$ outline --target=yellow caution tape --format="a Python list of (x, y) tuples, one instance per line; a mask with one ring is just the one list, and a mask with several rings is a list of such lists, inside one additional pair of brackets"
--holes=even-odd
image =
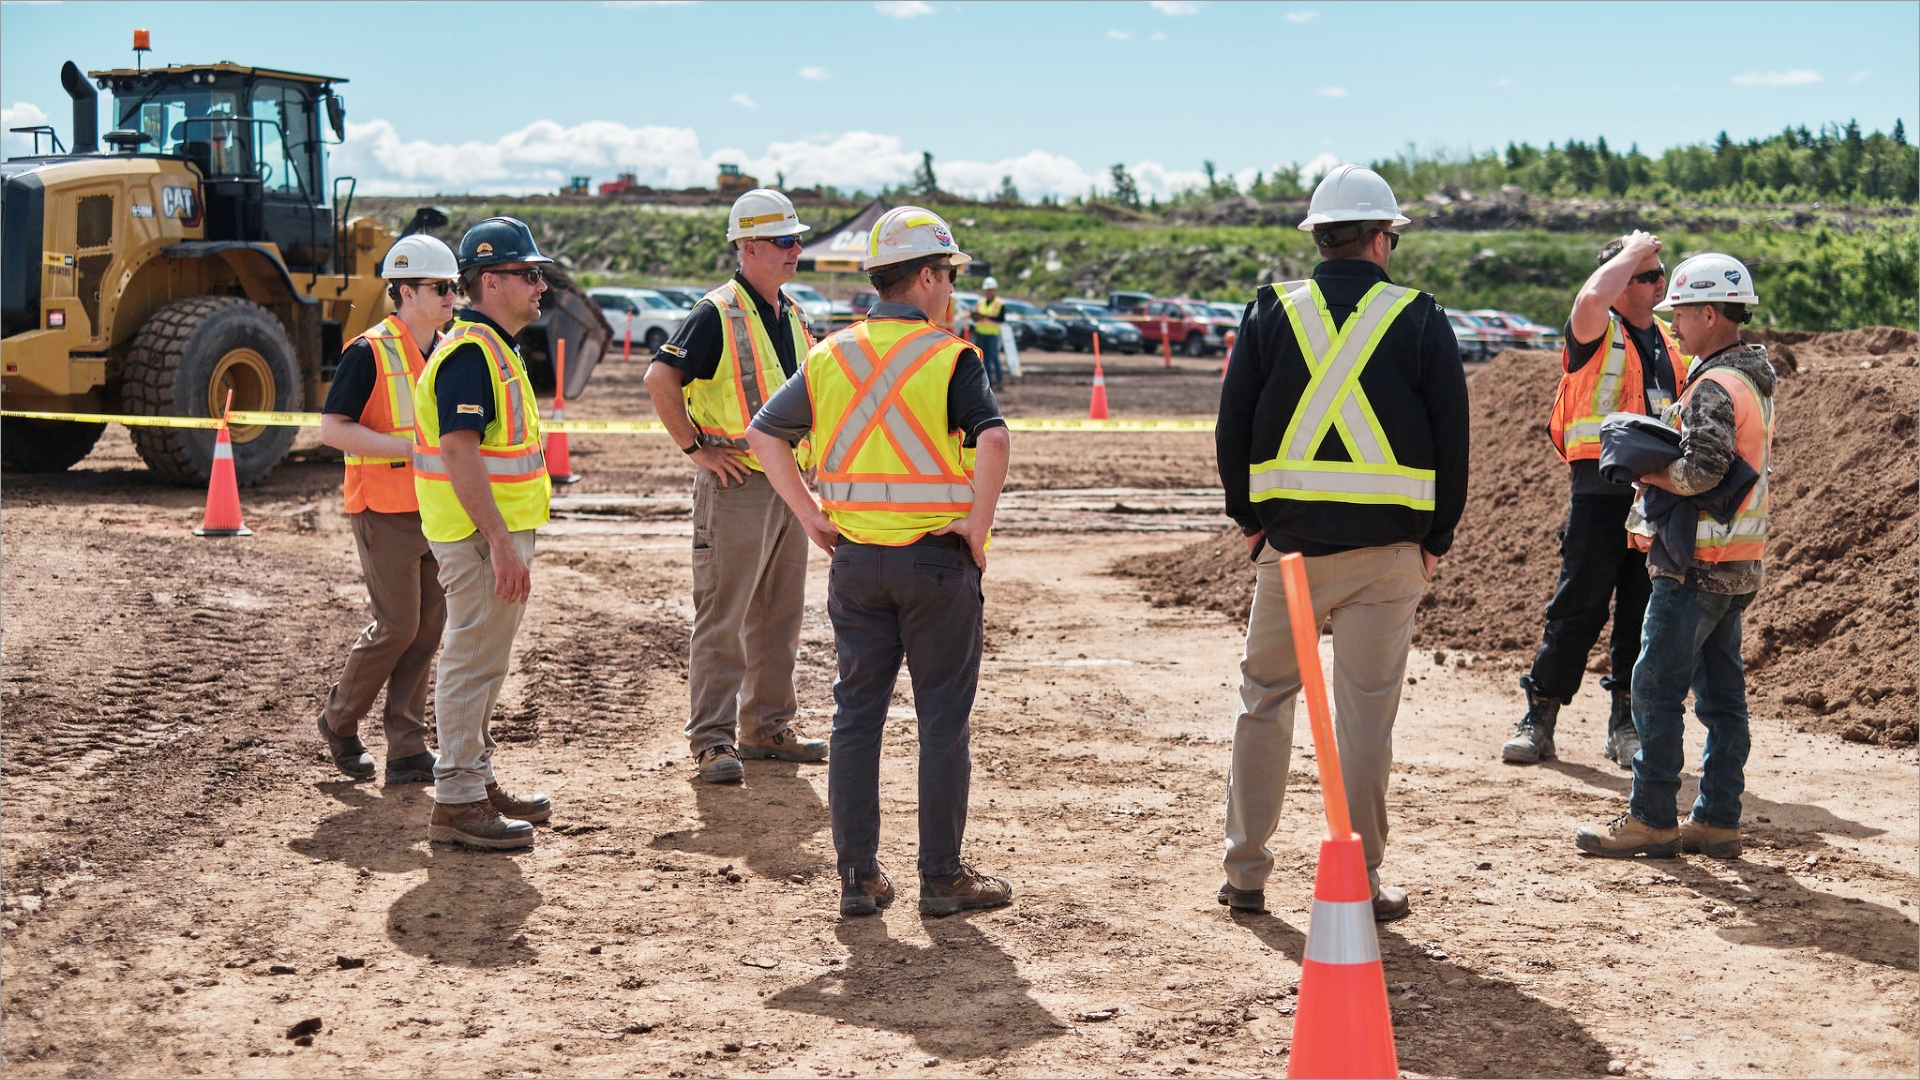
[[(1137, 419), (1113, 420), (1008, 418), (1007, 425), (1011, 430), (1041, 432), (1200, 432), (1214, 430), (1214, 421), (1186, 419)], [(42, 420), (193, 429), (217, 429), (222, 422), (216, 418), (1, 410), (0, 416)], [(665, 426), (657, 420), (600, 420), (566, 419), (542, 421), (543, 431), (577, 434), (665, 434)], [(227, 420), (234, 427), (269, 426), (319, 427), (321, 420), (319, 413), (263, 411), (234, 411)]]

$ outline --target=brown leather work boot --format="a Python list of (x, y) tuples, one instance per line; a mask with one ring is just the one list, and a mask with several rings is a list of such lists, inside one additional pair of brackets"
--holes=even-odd
[(884, 870), (876, 868), (874, 875), (863, 877), (850, 868), (841, 875), (842, 885), (840, 904), (840, 913), (844, 916), (864, 916), (877, 914), (880, 910), (889, 906), (895, 898), (895, 890)]
[(923, 915), (948, 916), (964, 910), (996, 908), (1010, 904), (1012, 889), (1007, 879), (982, 875), (969, 865), (963, 863), (957, 873), (937, 881), (922, 876), (919, 910)]
[(506, 792), (497, 783), (486, 785), (488, 801), (494, 809), (507, 818), (523, 820), (529, 823), (541, 823), (548, 820), (552, 813), (552, 804), (549, 796), (543, 792), (524, 797), (518, 797)]
[(1603, 857), (1627, 858), (1643, 854), (1651, 857), (1672, 858), (1679, 853), (1681, 832), (1679, 828), (1657, 829), (1626, 813), (1622, 813), (1602, 827), (1582, 826), (1576, 833), (1576, 845), (1582, 852)]
[(745, 759), (768, 759), (801, 762), (818, 762), (826, 759), (829, 747), (827, 740), (806, 738), (789, 726), (776, 732), (769, 743), (742, 743), (737, 747), (738, 755)]
[(1731, 829), (1715, 827), (1696, 819), (1690, 813), (1679, 825), (1681, 850), (1690, 853), (1701, 853), (1713, 858), (1730, 860), (1739, 858), (1743, 851), (1741, 833), (1737, 826)]
[(504, 818), (486, 799), (463, 804), (434, 803), (429, 821), (429, 840), (459, 843), (480, 848), (507, 849), (531, 846), (536, 839), (532, 825), (524, 821)]

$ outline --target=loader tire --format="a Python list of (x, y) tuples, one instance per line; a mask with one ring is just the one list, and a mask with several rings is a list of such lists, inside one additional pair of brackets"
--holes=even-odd
[(46, 421), (15, 417), (0, 418), (0, 467), (9, 472), (28, 473), (52, 473), (65, 471), (88, 455), (105, 428), (105, 423)]
[[(162, 307), (137, 333), (125, 370), (122, 401), (129, 414), (219, 417), (229, 388), (233, 390), (233, 410), (298, 411), (302, 404), (302, 388), (295, 350), (281, 322), (267, 309), (240, 297), (214, 296), (180, 300)], [(216, 433), (211, 429), (132, 427), (134, 445), (150, 469), (170, 481), (189, 487), (208, 483)], [(277, 465), (293, 444), (297, 428), (278, 426), (231, 427), (236, 478), (241, 486), (257, 483)]]

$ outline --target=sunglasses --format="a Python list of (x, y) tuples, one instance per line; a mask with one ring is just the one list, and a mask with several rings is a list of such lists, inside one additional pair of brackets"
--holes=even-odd
[(544, 272), (539, 266), (509, 269), (486, 269), (484, 273), (491, 273), (521, 278), (530, 284), (541, 284), (545, 279)]
[(1634, 282), (1644, 284), (1653, 284), (1665, 278), (1666, 274), (1664, 267), (1634, 275), (1631, 279)]
[(458, 287), (456, 283), (447, 281), (429, 282), (423, 282), (412, 283), (411, 287), (422, 290), (430, 290), (441, 297), (445, 297), (457, 291)]
[(1373, 230), (1383, 234), (1388, 237), (1390, 252), (1396, 250), (1401, 235), (1390, 230), (1384, 229)]
[(761, 242), (772, 244), (784, 250), (788, 250), (802, 246), (803, 241), (799, 233), (777, 237), (763, 238), (753, 238)]

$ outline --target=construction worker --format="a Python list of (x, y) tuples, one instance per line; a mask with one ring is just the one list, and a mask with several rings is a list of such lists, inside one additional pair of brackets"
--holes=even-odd
[[(873, 915), (895, 897), (891, 881), (878, 863), (880, 744), (902, 658), (911, 670), (918, 724), (919, 911), (936, 916), (1009, 904), (1013, 888), (1005, 879), (982, 875), (960, 859), (970, 783), (969, 724), (983, 647), (981, 579), (991, 527), (1007, 468), (1010, 440), (976, 350), (928, 320), (949, 301), (959, 268), (969, 261), (938, 214), (912, 206), (891, 209), (874, 224), (863, 265), (880, 297), (866, 321), (832, 335), (811, 350), (798, 377), (767, 401), (747, 434), (772, 483), (813, 541), (832, 555), (827, 598), (838, 658), (828, 800), (844, 916)], [(820, 457), (816, 504), (788, 450), (809, 437)]]
[(973, 338), (979, 348), (992, 389), (998, 390), (1003, 388), (1004, 379), (1001, 362), (1001, 337), (1003, 324), (1004, 302), (997, 295), (998, 283), (996, 278), (988, 276), (982, 284), (983, 297), (972, 310)]
[(1669, 327), (1653, 314), (1665, 283), (1659, 238), (1638, 230), (1604, 246), (1599, 255), (1599, 266), (1583, 285), (1566, 326), (1559, 391), (1549, 421), (1549, 433), (1557, 451), (1570, 466), (1571, 492), (1561, 535), (1561, 569), (1546, 615), (1542, 639), (1529, 672), (1519, 679), (1529, 704), (1514, 734), (1501, 748), (1502, 761), (1524, 765), (1556, 757), (1554, 735), (1560, 707), (1572, 702), (1611, 605), (1610, 673), (1600, 681), (1612, 698), (1603, 754), (1628, 770), (1638, 743), (1632, 719), (1629, 680), (1639, 650), (1642, 618), (1649, 594), (1645, 556), (1628, 545), (1625, 527), (1634, 489), (1606, 481), (1599, 469), (1601, 420), (1611, 412), (1632, 412), (1655, 416), (1676, 397), (1686, 378), (1686, 359), (1674, 344)]
[(1408, 914), (1407, 892), (1378, 880), (1387, 832), (1386, 792), (1392, 761), (1392, 736), (1417, 604), (1452, 539), (1467, 493), (1469, 404), (1456, 342), (1442, 308), (1429, 295), (1392, 284), (1386, 269), (1405, 223), (1389, 185), (1371, 170), (1343, 164), (1317, 185), (1301, 228), (1311, 232), (1322, 257), (1310, 280), (1263, 286), (1244, 318), (1223, 384), (1215, 443), (1228, 514), (1242, 528), (1257, 569), (1228, 782), (1222, 903), (1239, 910), (1264, 911), (1264, 885), (1275, 862), (1267, 843), (1278, 824), (1288, 774), (1296, 696), (1301, 686), (1279, 560), (1283, 552), (1303, 555), (1316, 627), (1331, 619), (1335, 657), (1334, 696), (1338, 751), (1351, 819), (1364, 843), (1375, 918), (1385, 922)]
[(806, 534), (767, 481), (761, 461), (746, 447), (747, 426), (764, 401), (791, 378), (812, 344), (801, 313), (781, 288), (796, 272), (805, 230), (788, 198), (776, 190), (754, 189), (737, 198), (728, 217), (727, 237), (738, 253), (740, 271), (697, 303), (672, 340), (661, 347), (644, 378), (657, 415), (694, 464), (692, 569), (694, 617), (689, 650), (690, 715), (685, 730), (698, 781), (736, 784), (745, 777), (741, 757), (817, 763), (828, 755), (827, 740), (805, 737), (792, 727), (798, 705), (793, 678), (803, 617), (807, 548)]
[(447, 598), (448, 626), (437, 670), (435, 707), (439, 753), (428, 839), (491, 848), (526, 847), (534, 842), (532, 825), (551, 817), (551, 801), (544, 793), (518, 798), (501, 789), (494, 775), (489, 721), (509, 666), (512, 643), (530, 593), (535, 530), (548, 521), (550, 484), (541, 447), (540, 421), (535, 395), (513, 338), (538, 317), (546, 286), (541, 265), (553, 261), (541, 254), (527, 225), (511, 217), (493, 217), (470, 228), (458, 247), (463, 289), (470, 301), (433, 353), (416, 386), (415, 480), (424, 534), (432, 547)]
[(423, 234), (403, 237), (388, 250), (381, 271), (396, 311), (352, 341), (341, 355), (322, 413), (321, 440), (345, 453), (345, 502), (375, 619), (354, 641), (339, 680), (332, 688), (317, 724), (337, 768), (350, 778), (372, 778), (375, 765), (357, 730), (384, 685), (386, 696), (383, 723), (387, 751), (386, 784), (432, 782), (435, 757), (427, 747), (426, 702), (429, 666), (446, 621), (445, 595), (438, 581), (438, 565), (422, 530), (412, 466), (414, 426), (413, 384), (426, 365), (421, 342), (429, 353), (452, 314), (459, 275), (454, 253), (440, 240)]
[[(1628, 810), (1603, 826), (1579, 828), (1575, 844), (1584, 852), (1604, 856), (1671, 856), (1682, 850), (1730, 860), (1741, 855), (1741, 799), (1750, 744), (1742, 651), (1742, 620), (1763, 581), (1763, 553), (1768, 531), (1768, 467), (1774, 428), (1775, 375), (1764, 346), (1743, 344), (1740, 333), (1758, 299), (1749, 269), (1731, 256), (1710, 252), (1680, 262), (1655, 311), (1673, 311), (1673, 340), (1694, 359), (1679, 401), (1663, 411), (1663, 418), (1683, 432), (1680, 458), (1644, 478), (1627, 530), (1637, 550), (1648, 551), (1655, 529), (1647, 514), (1650, 486), (1682, 497), (1711, 496), (1743, 461), (1751, 484), (1726, 520), (1687, 504), (1675, 512), (1692, 511), (1693, 561), (1681, 570), (1648, 561), (1651, 584), (1638, 660), (1631, 674), (1632, 718), (1639, 738)], [(1692, 690), (1696, 716), (1707, 729), (1696, 799), (1687, 818), (1677, 821), (1676, 801), (1684, 759), (1685, 700)]]

